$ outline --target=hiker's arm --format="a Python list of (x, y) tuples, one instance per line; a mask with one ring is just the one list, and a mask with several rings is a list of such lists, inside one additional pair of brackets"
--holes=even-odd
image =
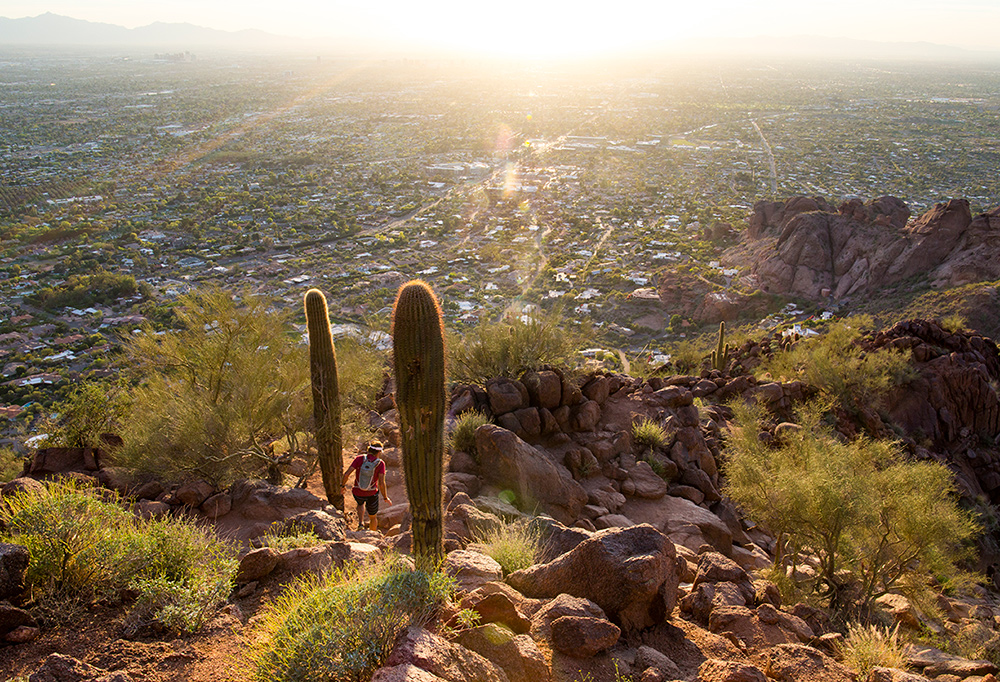
[(342, 487), (347, 487), (347, 482), (350, 476), (354, 470), (353, 465), (346, 470), (342, 478)]
[(385, 472), (384, 469), (379, 477), (378, 485), (383, 498), (388, 504), (392, 504), (390, 499), (387, 493), (387, 486), (385, 480)]

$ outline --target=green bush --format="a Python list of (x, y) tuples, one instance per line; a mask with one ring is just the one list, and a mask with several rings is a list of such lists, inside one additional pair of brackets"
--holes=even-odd
[(491, 419), (486, 415), (473, 409), (463, 413), (459, 416), (451, 433), (451, 440), (452, 450), (466, 452), (478, 460), (475, 441), (475, 432), (482, 425), (491, 423)]
[(638, 445), (653, 448), (663, 447), (667, 441), (667, 435), (662, 426), (654, 420), (646, 418), (632, 424), (632, 434), (634, 442)]
[(130, 397), (127, 389), (122, 383), (85, 382), (75, 386), (66, 398), (52, 406), (51, 410), (56, 415), (50, 422), (37, 425), (36, 430), (47, 433), (46, 444), (52, 446), (75, 447), (99, 447), (101, 435), (106, 433), (117, 434), (127, 417), (130, 405)]
[(520, 520), (489, 528), (475, 539), (483, 552), (494, 559), (501, 567), (505, 576), (515, 571), (530, 567), (536, 563), (541, 550), (541, 535), (538, 527), (526, 520)]
[(667, 352), (671, 358), (670, 363), (676, 370), (677, 374), (690, 374), (698, 372), (707, 353), (708, 341), (703, 344), (691, 339), (686, 339), (669, 346)]
[(280, 522), (275, 522), (262, 537), (264, 544), (280, 552), (296, 548), (311, 547), (323, 544), (324, 541), (320, 539), (312, 528), (293, 523), (290, 527), (282, 528)]
[(262, 614), (255, 643), (247, 651), (247, 678), (264, 682), (309, 682), (313, 680), (327, 680), (331, 682), (360, 682), (369, 680), (374, 671), (384, 663), (399, 633), (408, 626), (427, 624), (439, 606), (452, 597), (453, 581), (443, 574), (409, 570), (401, 560), (391, 560), (380, 564), (334, 570), (322, 576), (304, 578), (295, 583), (266, 607)]
[(898, 626), (891, 630), (875, 625), (864, 626), (857, 623), (849, 623), (846, 637), (843, 644), (843, 664), (857, 672), (859, 679), (868, 679), (868, 673), (875, 667), (885, 667), (905, 670), (907, 666), (907, 659), (904, 653), (903, 646), (898, 637)]
[(878, 406), (889, 390), (913, 378), (915, 374), (910, 362), (910, 354), (888, 349), (865, 353), (856, 345), (864, 329), (871, 326), (871, 317), (857, 316), (831, 324), (824, 335), (800, 340), (787, 351), (776, 353), (757, 368), (758, 377), (768, 372), (772, 377), (790, 380), (799, 379), (818, 389), (827, 400), (856, 411), (868, 406)]
[(764, 409), (735, 403), (736, 427), (729, 438), (724, 472), (726, 479), (725, 492), (752, 518), (767, 527), (778, 540), (775, 563), (780, 568), (795, 565), (803, 552), (817, 556), (820, 566), (814, 588), (824, 596), (835, 611), (866, 610), (874, 600), (905, 578), (931, 574), (941, 579), (959, 574), (956, 564), (966, 557), (977, 529), (969, 515), (958, 507), (952, 476), (945, 466), (932, 462), (905, 462), (896, 443), (861, 438), (847, 442), (837, 439), (812, 410), (800, 415), (802, 430), (786, 435), (779, 446), (768, 446), (758, 439)]
[(122, 298), (135, 296), (140, 290), (133, 275), (111, 273), (107, 272), (102, 269), (92, 274), (70, 276), (66, 282), (55, 287), (44, 287), (31, 297), (34, 302), (48, 310), (56, 310), (66, 307), (84, 308), (96, 304), (112, 304)]
[(19, 476), (24, 469), (25, 458), (10, 448), (0, 448), (0, 482), (7, 482)]
[(234, 550), (191, 522), (172, 520), (140, 520), (120, 506), (118, 499), (107, 491), (86, 488), (72, 482), (54, 482), (37, 491), (27, 491), (6, 498), (0, 516), (4, 529), (2, 540), (26, 546), (31, 554), (25, 579), (36, 601), (54, 606), (49, 612), (59, 613), (59, 605), (119, 600), (126, 590), (137, 591), (140, 597), (128, 619), (135, 627), (153, 623), (178, 631), (194, 631), (229, 592), (237, 564)]
[(340, 338), (335, 341), (342, 411), (341, 422), (344, 433), (344, 444), (371, 438), (371, 429), (367, 415), (374, 407), (384, 385), (388, 363), (387, 354), (353, 338)]
[(241, 305), (229, 293), (214, 289), (183, 297), (176, 313), (184, 329), (157, 336), (149, 329), (128, 339), (125, 348), (138, 384), (132, 393), (132, 409), (121, 433), (125, 444), (115, 455), (119, 463), (175, 480), (194, 475), (222, 485), (237, 478), (261, 475), (267, 466), (273, 469), (274, 457), (268, 445), (281, 436), (292, 437), (305, 430), (310, 413), (309, 369), (305, 351), (294, 342), (286, 315), (272, 311), (267, 300), (245, 294)]
[(452, 381), (483, 384), (498, 376), (517, 378), (525, 371), (547, 365), (570, 369), (576, 366), (575, 351), (582, 347), (581, 338), (567, 329), (560, 314), (552, 312), (539, 317), (509, 316), (498, 322), (485, 321), (449, 343), (449, 375)]

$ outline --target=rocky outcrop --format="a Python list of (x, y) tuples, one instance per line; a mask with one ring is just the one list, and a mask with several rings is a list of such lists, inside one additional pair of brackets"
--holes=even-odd
[(837, 212), (820, 200), (798, 197), (783, 202), (758, 202), (747, 235), (752, 271), (763, 291), (820, 300), (828, 298), (840, 299), (858, 294), (866, 294), (917, 275), (927, 275), (933, 286), (956, 286), (978, 281), (1000, 279), (1000, 207), (973, 219), (967, 199), (955, 199), (938, 204), (908, 224), (909, 210), (903, 202), (893, 197), (884, 197), (865, 203), (855, 200), (845, 202)]
[(476, 446), (482, 465), (482, 475), (485, 482), (514, 493), (516, 502), (522, 509), (531, 509), (537, 505), (560, 521), (570, 525), (575, 522), (587, 500), (587, 494), (564, 467), (558, 465), (547, 457), (545, 453), (523, 441), (511, 431), (492, 424), (486, 424), (476, 430)]
[(565, 593), (593, 601), (613, 620), (626, 629), (639, 629), (662, 622), (673, 610), (676, 601), (679, 572), (674, 545), (668, 538), (648, 524), (625, 528), (614, 528), (598, 532), (569, 552), (546, 564), (540, 564), (512, 573), (507, 580), (515, 589), (530, 597), (552, 597)]

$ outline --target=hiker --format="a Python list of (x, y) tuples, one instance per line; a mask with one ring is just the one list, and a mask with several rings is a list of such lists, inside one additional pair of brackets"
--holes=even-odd
[(385, 480), (385, 462), (379, 458), (383, 450), (382, 444), (378, 441), (372, 441), (368, 446), (366, 455), (358, 455), (345, 472), (342, 481), (342, 487), (346, 488), (348, 479), (353, 471), (355, 477), (352, 492), (354, 498), (358, 506), (358, 530), (363, 529), (363, 519), (364, 509), (368, 512), (371, 531), (377, 531), (378, 524), (377, 515), (379, 508), (379, 501), (378, 496), (380, 491), (386, 503), (391, 505), (391, 501), (388, 495)]

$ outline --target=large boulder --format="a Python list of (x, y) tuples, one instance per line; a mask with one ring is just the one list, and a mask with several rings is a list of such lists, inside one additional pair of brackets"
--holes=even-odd
[(523, 634), (516, 635), (506, 628), (495, 624), (487, 624), (462, 631), (456, 640), (464, 647), (481, 655), (503, 669), (510, 682), (549, 682), (550, 672), (544, 656), (529, 635)]
[[(226, 516), (233, 530), (235, 540), (244, 540), (262, 535), (270, 529), (272, 523), (283, 522), (304, 512), (312, 510), (323, 510), (331, 513), (334, 508), (328, 506), (327, 500), (319, 497), (305, 489), (274, 485), (261, 481), (241, 481), (234, 484), (229, 491), (231, 498), (231, 510)], [(238, 523), (241, 517), (247, 523)]]
[(516, 504), (523, 509), (532, 509), (537, 506), (564, 524), (571, 525), (579, 518), (581, 510), (588, 500), (587, 494), (564, 467), (556, 464), (542, 452), (521, 440), (512, 432), (492, 424), (487, 424), (477, 428), (475, 436), (477, 449), (482, 467), (482, 477), (486, 483), (514, 493)]
[(607, 620), (593, 617), (566, 615), (553, 620), (551, 624), (551, 639), (553, 648), (564, 654), (580, 658), (589, 658), (609, 648), (618, 642), (621, 632), (620, 628)]
[(551, 626), (554, 621), (565, 616), (589, 617), (607, 620), (605, 612), (596, 604), (588, 599), (579, 597), (575, 597), (565, 593), (561, 593), (555, 598), (547, 602), (532, 616), (530, 633), (533, 639), (538, 641), (551, 639)]
[(707, 659), (698, 669), (698, 682), (767, 682), (767, 679), (762, 671), (756, 667), (745, 663), (733, 661), (725, 661), (717, 659)]
[(512, 573), (507, 580), (513, 587), (529, 597), (553, 597), (565, 593), (591, 600), (603, 609), (611, 619), (626, 629), (641, 629), (664, 621), (675, 606), (680, 574), (673, 544), (668, 537), (646, 524), (624, 528), (611, 528), (597, 532), (568, 552), (546, 564), (540, 564)]
[(471, 592), (488, 583), (497, 581), (502, 578), (502, 568), (496, 560), (484, 554), (469, 550), (456, 550), (449, 553), (445, 560), (444, 569), (447, 574), (453, 577), (459, 590), (466, 592)]
[(706, 542), (725, 555), (732, 555), (733, 532), (724, 521), (710, 511), (684, 498), (669, 495), (657, 500), (630, 498), (620, 511), (636, 523), (648, 523), (659, 529), (675, 542), (697, 552)]
[(501, 377), (492, 380), (487, 384), (486, 388), (490, 409), (494, 415), (501, 415), (529, 406), (529, 396), (528, 389), (519, 381)]
[(28, 467), (28, 474), (37, 477), (43, 477), (55, 474), (74, 472), (92, 474), (100, 468), (100, 451), (94, 448), (62, 447), (48, 447), (39, 449), (31, 458)]
[(459, 645), (454, 644), (422, 628), (414, 626), (402, 632), (398, 638), (386, 662), (386, 667), (410, 664), (450, 682), (465, 682), (470, 679), (482, 682), (509, 682), (506, 673), (499, 667), (482, 656)]

